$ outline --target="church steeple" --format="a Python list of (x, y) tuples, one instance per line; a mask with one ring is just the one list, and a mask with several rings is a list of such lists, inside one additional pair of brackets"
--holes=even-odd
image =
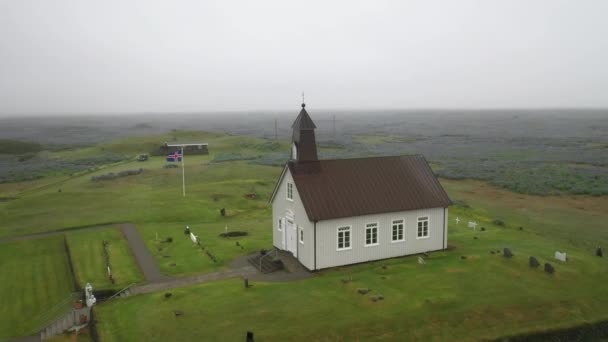
[(302, 108), (298, 116), (295, 120), (292, 126), (293, 131), (292, 140), (292, 149), (291, 160), (300, 161), (314, 161), (318, 160), (317, 153), (317, 149), (314, 130), (317, 128), (305, 109), (305, 103), (302, 103)]

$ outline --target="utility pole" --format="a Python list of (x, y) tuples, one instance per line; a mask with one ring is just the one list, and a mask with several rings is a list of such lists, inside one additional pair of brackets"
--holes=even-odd
[(333, 118), (333, 140), (335, 143), (336, 139), (336, 117), (334, 113)]
[(185, 157), (185, 145), (182, 149), (182, 182), (183, 194), (184, 198), (186, 196), (185, 179), (185, 163), (184, 165)]
[(275, 117), (274, 123), (275, 139), (276, 140), (278, 140), (278, 131), (277, 124), (277, 120)]

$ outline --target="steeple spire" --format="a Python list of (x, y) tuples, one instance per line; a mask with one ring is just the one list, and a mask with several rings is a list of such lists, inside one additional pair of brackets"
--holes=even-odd
[(306, 110), (304, 100), (302, 103), (302, 109), (292, 125), (293, 132), (292, 139), (292, 152), (291, 159), (298, 161), (314, 161), (318, 160), (317, 153), (317, 149), (314, 131), (316, 127)]

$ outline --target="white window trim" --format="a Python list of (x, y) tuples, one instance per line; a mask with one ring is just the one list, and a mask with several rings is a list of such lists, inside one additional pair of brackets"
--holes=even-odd
[(298, 239), (300, 244), (304, 244), (303, 234), (304, 232), (302, 228), (301, 227), (297, 227), (299, 228), (299, 232)]
[[(294, 186), (292, 182), (288, 181), (287, 180), (286, 191), (286, 199), (289, 201), (293, 202), (293, 190)], [(291, 183), (291, 192), (292, 198), (289, 198), (289, 186)]]
[[(431, 228), (430, 221), (430, 216), (428, 215), (423, 215), (425, 216), (421, 216), (417, 217), (416, 224), (416, 238), (417, 240), (426, 239), (430, 238), (430, 232)], [(419, 219), (426, 217), (428, 224), (428, 231), (426, 236), (419, 237), (418, 234), (418, 227)]]
[[(353, 240), (352, 231), (352, 225), (341, 225), (343, 226), (338, 226), (336, 229), (336, 250), (338, 251), (342, 251), (351, 250), (353, 245), (352, 240)], [(349, 236), (349, 247), (342, 248), (338, 248), (338, 245), (340, 228), (348, 228)]]
[[(365, 224), (364, 246), (365, 247), (369, 247), (378, 246), (380, 241), (380, 235), (379, 222), (370, 222)], [(376, 243), (368, 244), (367, 243), (367, 229), (369, 228), (366, 226), (371, 224), (375, 224), (376, 226)]]
[(284, 221), (283, 223), (284, 219), (283, 218), (279, 218), (278, 227), (278, 231), (282, 231), (283, 229)]
[[(396, 218), (391, 220), (391, 226), (390, 235), (391, 243), (400, 243), (405, 242), (406, 231), (405, 222), (405, 218)], [(403, 238), (399, 240), (393, 240), (393, 225), (395, 221), (399, 221), (400, 220), (402, 221), (403, 229)]]

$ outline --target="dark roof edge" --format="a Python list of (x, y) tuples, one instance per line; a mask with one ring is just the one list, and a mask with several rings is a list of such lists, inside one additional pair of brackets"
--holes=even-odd
[(313, 161), (299, 161), (299, 163), (314, 162), (336, 161), (347, 160), (351, 160), (372, 159), (394, 158), (409, 157), (422, 157), (428, 164), (428, 162), (424, 157), (423, 155), (419, 154), (405, 154), (403, 155), (379, 156), (371, 156), (361, 157), (347, 158), (325, 159), (321, 159)]
[(372, 215), (376, 215), (392, 213), (406, 212), (409, 211), (425, 209), (432, 209), (447, 208), (448, 206), (441, 206), (437, 207), (422, 207), (404, 210), (392, 210), (380, 212), (376, 212), (361, 214), (345, 216), (339, 216), (330, 218), (320, 219), (308, 219), (312, 222), (320, 222), (332, 220), (337, 219), (342, 219), (352, 217), (359, 217)]
[(288, 168), (288, 163), (285, 163), (283, 167), (282, 173), (277, 181), (269, 199), (268, 203), (271, 204), (272, 204), (277, 192), (284, 177)]
[(425, 163), (438, 184), (440, 189), (442, 190), (445, 195), (445, 196), (448, 200), (448, 206), (453, 204), (453, 203), (447, 192), (442, 185), (437, 176), (433, 171), (428, 161), (425, 157), (424, 155), (420, 155), (425, 162)]

